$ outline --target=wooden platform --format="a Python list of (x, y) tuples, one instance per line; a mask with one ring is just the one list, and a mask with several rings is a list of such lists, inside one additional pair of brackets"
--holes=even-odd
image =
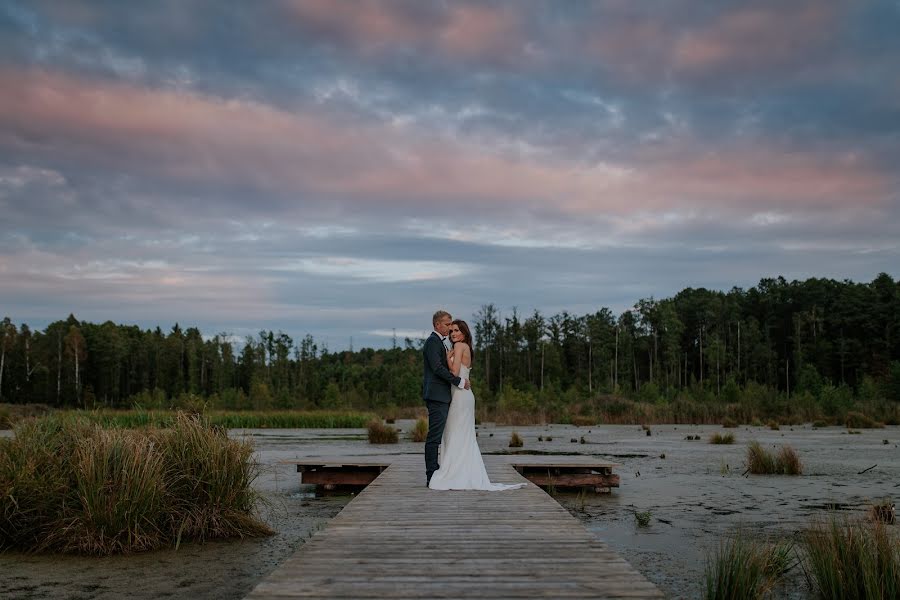
[[(661, 592), (599, 540), (545, 492), (531, 482), (523, 489), (500, 492), (458, 491), (434, 491), (425, 487), (422, 455), (389, 456), (390, 465), (321, 530), (246, 596), (250, 599), (331, 598), (663, 598)], [(493, 481), (511, 483), (526, 481), (513, 467), (515, 456), (485, 456), (486, 467)]]
[[(504, 460), (533, 483), (546, 489), (580, 489), (593, 491), (597, 493), (609, 493), (613, 487), (619, 487), (619, 476), (612, 472), (613, 468), (620, 465), (601, 461), (589, 456), (562, 457), (545, 455), (503, 455), (495, 460)], [(370, 457), (339, 457), (280, 461), (284, 464), (295, 465), (302, 484), (316, 485), (318, 491), (350, 490), (365, 488), (393, 462), (396, 456)]]

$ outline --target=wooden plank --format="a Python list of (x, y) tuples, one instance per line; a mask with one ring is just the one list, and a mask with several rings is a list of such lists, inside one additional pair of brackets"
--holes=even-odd
[[(471, 491), (439, 492), (425, 488), (423, 456), (394, 455), (359, 458), (350, 457), (284, 461), (304, 469), (303, 478), (318, 477), (323, 481), (348, 475), (376, 477), (339, 514), (247, 595), (251, 600), (301, 598), (635, 598), (662, 598), (659, 591), (532, 482), (522, 489), (499, 492)], [(555, 486), (561, 477), (580, 478), (571, 480), (618, 485), (618, 477), (610, 473), (614, 465), (586, 457), (556, 465), (550, 461), (524, 462), (528, 470), (553, 468)], [(528, 482), (514, 467), (510, 456), (484, 456), (491, 480), (507, 483)], [(380, 475), (371, 469), (390, 464)]]
[(574, 487), (581, 486), (610, 487), (619, 487), (620, 479), (618, 475), (563, 473), (559, 474), (533, 473), (527, 473), (525, 476), (532, 482), (540, 486)]

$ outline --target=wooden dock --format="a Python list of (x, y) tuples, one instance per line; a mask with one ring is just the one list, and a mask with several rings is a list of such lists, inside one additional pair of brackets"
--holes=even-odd
[[(500, 492), (460, 491), (433, 491), (424, 486), (423, 456), (419, 455), (388, 456), (389, 466), (320, 531), (248, 594), (248, 600), (302, 598), (553, 598), (663, 598), (661, 592), (599, 540), (545, 492), (531, 482), (523, 489)], [(510, 484), (527, 481), (513, 466), (516, 456), (484, 456), (491, 480)]]

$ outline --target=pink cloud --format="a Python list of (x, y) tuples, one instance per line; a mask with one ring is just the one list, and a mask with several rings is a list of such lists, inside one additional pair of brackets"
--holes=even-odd
[(446, 7), (424, 12), (422, 8), (397, 2), (381, 2), (373, 0), (287, 0), (287, 6), (291, 14), (302, 24), (348, 41), (363, 53), (372, 54), (384, 49), (402, 46), (429, 51), (455, 59), (510, 63), (520, 61), (526, 41), (519, 14), (507, 7), (476, 4), (472, 5), (451, 3)]
[(673, 50), (673, 67), (689, 72), (699, 72), (727, 68), (750, 69), (787, 65), (806, 58), (809, 52), (821, 47), (829, 40), (839, 23), (840, 15), (837, 4), (824, 2), (795, 2), (765, 7), (747, 6), (721, 16), (710, 23), (687, 32), (676, 40)]
[(0, 75), (0, 130), (7, 132), (0, 145), (10, 155), (35, 153), (115, 173), (122, 171), (170, 181), (249, 187), (266, 194), (308, 201), (332, 197), (360, 208), (393, 204), (414, 212), (421, 205), (469, 206), (481, 209), (526, 210), (536, 207), (579, 214), (628, 213), (634, 210), (703, 207), (738, 211), (790, 205), (808, 209), (841, 205), (848, 202), (882, 203), (892, 182), (862, 155), (849, 159), (836, 152), (789, 153), (777, 147), (734, 144), (711, 148), (687, 138), (629, 164), (595, 164), (510, 156), (462, 138), (450, 138), (387, 124), (347, 122), (316, 107), (291, 112), (256, 103), (110, 83), (90, 82), (63, 75), (5, 70)]

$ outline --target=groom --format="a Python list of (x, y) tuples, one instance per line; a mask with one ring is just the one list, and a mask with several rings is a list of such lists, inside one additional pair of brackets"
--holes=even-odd
[(423, 351), (424, 358), (423, 381), (423, 398), (427, 406), (429, 418), (429, 428), (425, 446), (426, 486), (430, 483), (431, 477), (438, 468), (438, 452), (448, 415), (451, 398), (451, 384), (463, 389), (470, 389), (470, 382), (453, 375), (449, 369), (446, 352), (451, 346), (448, 336), (452, 320), (451, 315), (445, 311), (439, 310), (433, 314), (433, 332), (426, 340)]

